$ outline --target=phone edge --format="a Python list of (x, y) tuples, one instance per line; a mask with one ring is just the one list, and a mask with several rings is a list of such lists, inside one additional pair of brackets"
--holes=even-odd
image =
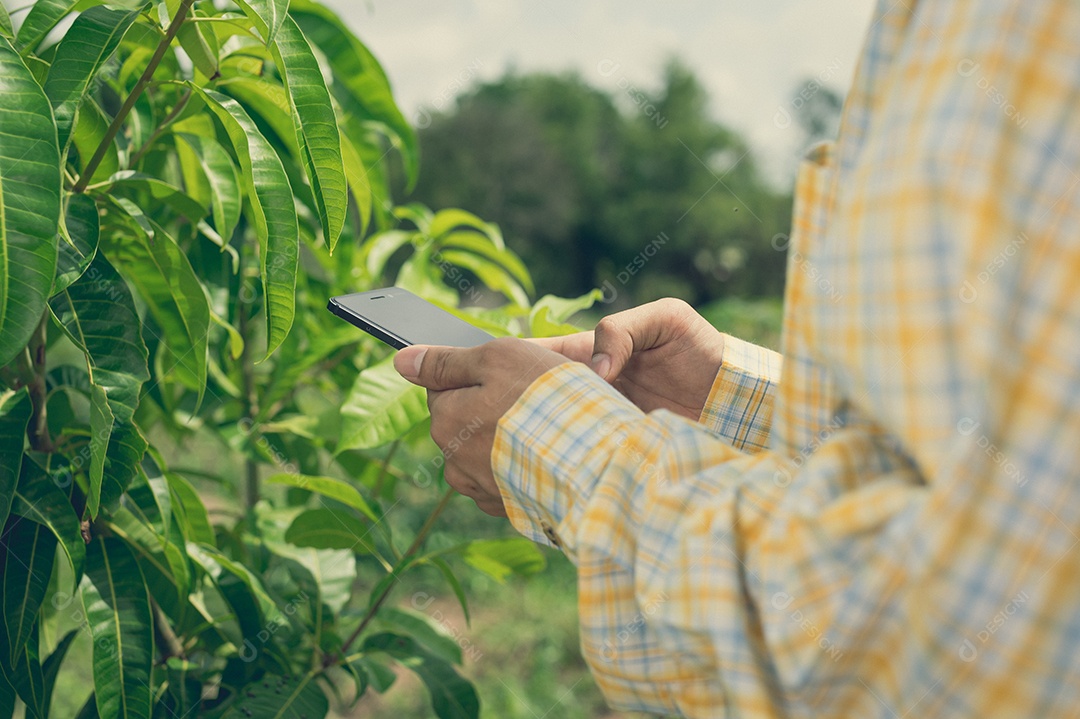
[(385, 343), (398, 350), (408, 347), (409, 343), (380, 327), (369, 322), (362, 317), (349, 311), (348, 309), (336, 302), (334, 296), (328, 300), (327, 308), (331, 313)]

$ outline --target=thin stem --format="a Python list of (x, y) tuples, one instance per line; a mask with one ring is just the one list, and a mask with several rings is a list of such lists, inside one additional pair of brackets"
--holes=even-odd
[[(383, 604), (388, 598), (397, 581), (397, 576), (406, 569), (412, 557), (422, 544), (437, 519), (448, 505), (455, 492), (452, 488), (448, 488), (444, 493), (438, 504), (430, 514), (412, 542), (391, 574), (393, 581), (388, 582), (380, 594), (368, 609), (358, 626), (342, 645), (338, 655), (343, 656), (347, 655), (349, 649), (376, 615)], [(324, 663), (324, 667), (329, 666), (332, 662), (329, 655)]]
[[(242, 352), (239, 359), (242, 382), (242, 393), (245, 404), (245, 416), (252, 419), (259, 417), (259, 401), (256, 389), (254, 363), (250, 353), (250, 341), (248, 307), (247, 303), (240, 302), (238, 308), (238, 330), (245, 340)], [(258, 465), (248, 453), (245, 459), (245, 506), (250, 512), (259, 500), (259, 484)]]
[(385, 458), (382, 463), (381, 468), (373, 487), (373, 493), (376, 499), (381, 499), (384, 482), (389, 473), (390, 464), (394, 456), (401, 443), (400, 439), (393, 442), (389, 449)]
[(150, 600), (154, 622), (155, 636), (161, 656), (160, 664), (164, 665), (169, 658), (176, 657), (184, 658), (185, 654), (184, 647), (170, 625), (167, 617), (155, 599), (151, 596)]
[(144, 71), (111, 123), (97, 149), (83, 171), (78, 181), (72, 189), (73, 193), (82, 193), (93, 176), (119, 132), (121, 127), (137, 101), (151, 80), (153, 75), (184, 21), (194, 0), (181, 0), (180, 6)]
[(189, 86), (184, 93), (179, 99), (176, 104), (164, 119), (154, 130), (149, 137), (130, 159), (128, 165), (133, 168), (137, 165), (144, 155), (164, 132), (167, 128), (179, 115), (184, 110), (192, 95), (193, 91)]

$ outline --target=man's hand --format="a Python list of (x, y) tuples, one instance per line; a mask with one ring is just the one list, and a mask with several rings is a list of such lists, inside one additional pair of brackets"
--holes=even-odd
[(572, 360), (586, 363), (642, 410), (667, 409), (695, 421), (699, 418), (721, 363), (723, 351), (723, 335), (713, 327), (688, 304), (680, 300), (667, 298), (603, 318), (594, 331), (554, 338), (531, 340)]
[(444, 347), (413, 346), (400, 350), (394, 357), (395, 367), (404, 378), (428, 389), (428, 405), (431, 412), (431, 436), (445, 455), (445, 478), (452, 488), (474, 500), (480, 509), (493, 516), (507, 516), (491, 467), (491, 454), (498, 421), (510, 408), (534, 380), (550, 369), (568, 361), (566, 357), (524, 340), (501, 338), (474, 348), (463, 349)]

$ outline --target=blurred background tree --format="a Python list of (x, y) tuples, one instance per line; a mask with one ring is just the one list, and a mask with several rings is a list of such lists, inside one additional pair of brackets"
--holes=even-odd
[[(513, 247), (524, 257), (542, 291), (574, 295), (609, 282), (620, 290), (615, 309), (667, 296), (679, 296), (697, 306), (728, 297), (755, 299), (781, 296), (785, 256), (772, 247), (773, 236), (789, 231), (790, 190), (776, 188), (762, 175), (753, 151), (741, 135), (714, 119), (708, 109), (708, 93), (688, 67), (673, 59), (666, 68), (661, 89), (652, 93), (631, 88), (615, 96), (587, 85), (578, 74), (509, 74), (464, 93), (448, 111), (432, 115), (430, 124), (418, 133), (426, 167), (411, 197), (423, 203), (467, 207), (499, 224)], [(834, 93), (816, 92), (814, 103), (802, 103), (798, 121), (808, 135), (820, 136), (831, 128), (839, 108)]]

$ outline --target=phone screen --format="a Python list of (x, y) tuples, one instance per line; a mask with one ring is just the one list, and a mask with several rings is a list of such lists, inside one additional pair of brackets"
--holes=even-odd
[(494, 339), (492, 335), (404, 289), (392, 287), (330, 298), (328, 305), (330, 311), (372, 335), (398, 349), (414, 344), (472, 347)]

